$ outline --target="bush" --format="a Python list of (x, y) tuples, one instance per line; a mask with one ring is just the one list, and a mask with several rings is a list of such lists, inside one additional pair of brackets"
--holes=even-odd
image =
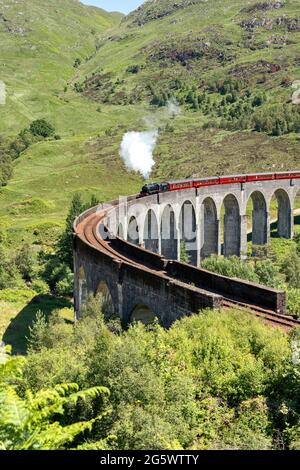
[(296, 250), (292, 250), (290, 254), (283, 260), (281, 267), (281, 271), (285, 274), (286, 278), (287, 281), (290, 287), (295, 288), (300, 288), (300, 257), (297, 255)]
[[(37, 390), (51, 387), (62, 382), (76, 382), (81, 387), (92, 387), (100, 383), (111, 390), (110, 401), (113, 411), (93, 429), (88, 446), (100, 446), (107, 433), (114, 437), (107, 445), (109, 449), (123, 450), (128, 449), (268, 449), (272, 447), (272, 438), (277, 432), (272, 415), (277, 412), (276, 403), (269, 401), (276, 380), (283, 382), (289, 362), (290, 349), (287, 335), (281, 331), (268, 328), (253, 316), (234, 311), (208, 312), (178, 321), (167, 331), (156, 323), (148, 327), (136, 323), (126, 331), (113, 333), (104, 321), (97, 298), (90, 298), (82, 317), (73, 328), (56, 315), (52, 315), (48, 321), (40, 314), (31, 329), (30, 348), (21, 388)], [(103, 406), (102, 400), (92, 403), (82, 403), (80, 409), (70, 408), (69, 419), (98, 415)], [(277, 387), (275, 392), (283, 394), (283, 389)]]
[(64, 277), (57, 282), (55, 288), (56, 294), (59, 296), (70, 296), (73, 294), (74, 280), (74, 276), (71, 270), (67, 269), (65, 274)]
[(138, 65), (130, 65), (132, 66), (128, 66), (126, 70), (127, 73), (137, 74), (139, 72), (140, 68), (140, 66)]
[(277, 266), (270, 260), (260, 260), (262, 261), (258, 261), (255, 265), (255, 272), (258, 277), (260, 283), (267, 286), (274, 288), (276, 288), (280, 286), (281, 280), (279, 276), (279, 270)]
[(259, 278), (254, 269), (252, 265), (245, 262), (241, 260), (237, 257), (226, 258), (222, 256), (215, 256), (205, 259), (201, 264), (203, 268), (216, 273), (226, 276), (231, 277), (235, 277), (246, 280), (254, 282), (258, 282)]
[(50, 293), (50, 288), (48, 284), (44, 281), (40, 279), (35, 279), (31, 284), (31, 288), (38, 294), (40, 294), (45, 295)]
[(287, 290), (287, 303), (289, 314), (297, 316), (300, 320), (300, 289), (292, 288)]

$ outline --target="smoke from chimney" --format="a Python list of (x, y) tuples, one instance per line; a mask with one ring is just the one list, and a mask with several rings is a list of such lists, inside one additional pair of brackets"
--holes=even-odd
[(128, 170), (133, 170), (141, 173), (145, 179), (149, 178), (155, 162), (153, 157), (153, 153), (159, 136), (159, 127), (171, 118), (173, 119), (179, 115), (181, 111), (179, 106), (175, 98), (171, 98), (167, 103), (166, 107), (160, 112), (149, 118), (144, 119), (146, 126), (148, 130), (141, 132), (132, 131), (125, 133), (121, 142), (120, 155), (124, 162)]

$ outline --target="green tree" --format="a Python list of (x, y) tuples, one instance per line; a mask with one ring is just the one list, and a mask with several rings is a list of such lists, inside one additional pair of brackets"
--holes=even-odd
[(25, 281), (31, 281), (34, 275), (36, 266), (36, 262), (32, 248), (29, 244), (25, 244), (18, 252), (15, 259), (15, 264), (18, 270)]
[(281, 270), (285, 275), (288, 283), (290, 287), (295, 288), (300, 288), (300, 257), (297, 255), (296, 250), (292, 250), (290, 254), (286, 256), (282, 263)]
[(34, 121), (33, 121), (30, 126), (30, 130), (33, 135), (46, 138), (52, 136), (55, 132), (55, 130), (53, 126), (44, 119), (39, 119)]
[(64, 263), (73, 271), (73, 225), (75, 220), (78, 215), (84, 211), (85, 206), (79, 193), (75, 193), (72, 200), (68, 215), (66, 221), (66, 226), (65, 231), (62, 237), (59, 242), (58, 247), (58, 255), (60, 260)]
[(180, 245), (180, 258), (181, 262), (183, 262), (189, 264), (191, 260), (190, 256), (187, 251), (186, 246), (186, 244), (184, 240), (181, 240)]

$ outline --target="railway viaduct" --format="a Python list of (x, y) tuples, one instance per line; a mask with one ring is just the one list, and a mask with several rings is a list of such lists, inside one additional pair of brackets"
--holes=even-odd
[[(283, 292), (236, 279), (231, 279), (204, 271), (200, 266), (201, 260), (213, 254), (244, 257), (247, 253), (248, 226), (247, 207), (251, 206), (252, 216), (252, 245), (267, 245), (270, 237), (270, 202), (276, 197), (278, 207), (277, 222), (278, 236), (288, 238), (293, 236), (293, 214), (294, 202), (300, 187), (300, 179), (290, 179), (263, 181), (230, 184), (161, 193), (141, 198), (134, 196), (89, 209), (76, 220), (74, 226), (75, 304), (76, 315), (80, 316), (87, 294), (101, 292), (110, 308), (121, 317), (124, 324), (139, 319), (147, 321), (157, 316), (163, 325), (168, 326), (176, 319), (207, 307), (216, 308), (227, 303), (250, 304), (257, 311), (273, 312), (275, 316), (285, 314), (285, 296)], [(190, 264), (180, 263), (184, 245), (184, 253), (189, 257)]]

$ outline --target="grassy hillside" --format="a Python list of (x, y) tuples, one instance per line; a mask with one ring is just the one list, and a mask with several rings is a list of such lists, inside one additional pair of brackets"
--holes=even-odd
[(7, 94), (7, 101), (6, 106), (1, 106), (0, 133), (14, 133), (23, 128), (40, 114), (53, 118), (56, 114), (61, 112), (69, 117), (76, 112), (77, 106), (68, 109), (68, 103), (61, 98), (60, 94), (76, 72), (74, 68), (75, 60), (85, 61), (96, 52), (97, 41), (98, 35), (119, 23), (120, 15), (112, 15), (100, 9), (85, 6), (76, 0), (27, 0), (23, 2), (17, 2), (13, 0), (6, 0), (0, 3), (0, 39), (1, 43), (0, 58), (0, 79), (6, 84)]
[[(126, 17), (81, 4), (76, 0), (2, 0), (0, 4), (0, 81), (5, 83), (7, 94), (6, 105), (0, 104), (0, 183), (2, 161), (6, 163), (6, 149), (33, 120), (44, 118), (55, 128), (56, 138), (34, 139), (13, 163), (13, 175), (6, 186), (0, 187), (0, 266), (13, 264), (19, 248), (25, 257), (28, 242), (36, 258), (40, 251), (43, 255), (34, 268), (41, 270), (32, 274), (35, 286), (13, 271), (0, 295), (0, 334), (20, 352), (25, 350), (25, 336), (36, 312), (42, 308), (47, 314), (58, 308), (63, 310), (62, 315), (71, 320), (69, 303), (50, 296), (45, 285), (39, 284), (42, 271), (51, 258), (54, 244), (63, 231), (65, 217), (74, 193), (81, 192), (86, 203), (93, 195), (103, 201), (138, 191), (143, 181), (140, 175), (126, 170), (119, 154), (120, 143), (125, 132), (146, 130), (148, 122), (156, 122), (160, 132), (154, 156), (156, 163), (151, 176), (151, 180), (254, 171), (299, 169), (299, 105), (292, 105), (293, 81), (300, 79), (299, 43), (300, 37), (300, 0), (176, 0), (151, 0)], [(176, 119), (159, 120), (170, 97), (175, 97), (182, 109)], [(55, 271), (56, 266), (50, 264), (49, 272)]]

